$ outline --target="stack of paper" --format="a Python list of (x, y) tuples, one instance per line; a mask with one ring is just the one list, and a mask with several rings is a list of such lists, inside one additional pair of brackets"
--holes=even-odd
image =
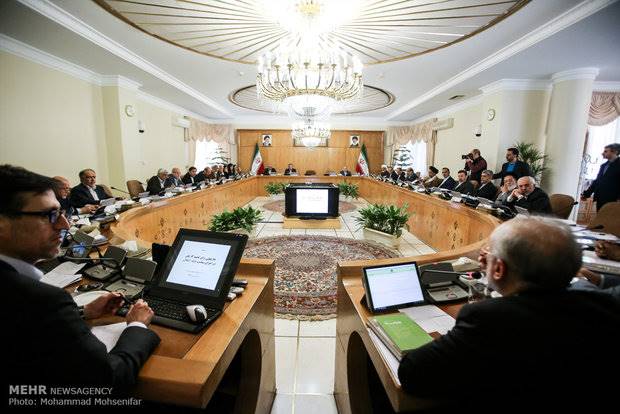
[(426, 305), (424, 306), (420, 306), (401, 309), (400, 312), (405, 314), (418, 324), (418, 325), (428, 333), (433, 332), (437, 332), (442, 335), (448, 332), (455, 325), (455, 320), (449, 315), (436, 306), (432, 305)]
[(85, 263), (80, 264), (67, 261), (62, 263), (41, 277), (41, 282), (61, 288), (65, 287), (80, 280), (81, 280), (81, 275), (76, 273), (84, 267)]
[(602, 273), (606, 273), (611, 274), (620, 275), (620, 262), (610, 260), (601, 258), (596, 255), (594, 251), (584, 251), (582, 256), (583, 266), (590, 270)]

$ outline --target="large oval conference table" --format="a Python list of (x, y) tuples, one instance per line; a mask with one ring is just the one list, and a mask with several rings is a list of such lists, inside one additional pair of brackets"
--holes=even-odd
[[(411, 215), (408, 224), (409, 231), (438, 253), (378, 260), (340, 262), (338, 268), (338, 298), (336, 352), (335, 396), (339, 413), (364, 413), (372, 411), (374, 397), (389, 401), (392, 411), (403, 412), (427, 408), (431, 402), (414, 398), (403, 392), (369, 336), (366, 324), (369, 313), (360, 303), (364, 292), (361, 280), (362, 268), (369, 265), (415, 261), (421, 264), (450, 260), (463, 256), (475, 258), (493, 230), (500, 222), (495, 217), (471, 208), (365, 177), (317, 176), (280, 176), (251, 177), (158, 201), (122, 213), (117, 221), (110, 226), (112, 244), (135, 239), (140, 246), (151, 247), (151, 243), (172, 244), (180, 228), (207, 229), (212, 216), (226, 209), (230, 210), (246, 204), (258, 196), (266, 196), (265, 185), (271, 182), (351, 182), (358, 185), (361, 197), (371, 203), (407, 205)], [(227, 305), (221, 317), (202, 333), (189, 334), (158, 326), (152, 326), (163, 340), (141, 371), (134, 394), (147, 400), (193, 407), (206, 407), (215, 394), (228, 393), (237, 397), (232, 411), (269, 413), (275, 394), (275, 366), (273, 304), (273, 260), (243, 259), (235, 277), (249, 279), (248, 288), (241, 297)], [(461, 305), (441, 306), (448, 314), (455, 316)], [(381, 382), (382, 390), (376, 390), (376, 381)]]

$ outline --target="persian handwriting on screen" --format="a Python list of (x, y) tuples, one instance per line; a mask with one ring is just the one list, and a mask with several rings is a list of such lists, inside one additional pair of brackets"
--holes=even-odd
[(199, 256), (198, 255), (188, 254), (183, 258), (183, 262), (201, 264), (205, 266), (214, 266), (216, 263), (217, 259), (213, 257)]

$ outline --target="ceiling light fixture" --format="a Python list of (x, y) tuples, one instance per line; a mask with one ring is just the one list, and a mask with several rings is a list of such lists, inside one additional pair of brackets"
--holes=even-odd
[(305, 121), (294, 124), (292, 128), (292, 136), (294, 140), (299, 140), (307, 147), (315, 147), (322, 143), (322, 141), (329, 139), (331, 133), (329, 124), (314, 121), (313, 119), (308, 119)]

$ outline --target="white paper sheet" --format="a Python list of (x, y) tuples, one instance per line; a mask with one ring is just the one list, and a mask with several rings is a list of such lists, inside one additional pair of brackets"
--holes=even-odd
[(51, 273), (67, 275), (74, 275), (86, 265), (86, 263), (76, 263), (69, 261), (65, 261), (57, 266), (48, 273), (49, 274)]
[(399, 362), (395, 356), (391, 352), (383, 343), (375, 333), (371, 329), (367, 328), (370, 337), (393, 376), (397, 385), (400, 386), (400, 382), (398, 378), (398, 372)]
[(432, 305), (423, 305), (425, 306), (412, 307), (399, 310), (408, 316), (414, 321), (423, 329), (428, 333), (433, 332), (437, 332), (442, 335), (448, 332), (455, 325), (455, 319), (436, 306)]
[(91, 331), (100, 341), (104, 343), (108, 352), (113, 349), (122, 333), (127, 326), (127, 322), (120, 322), (120, 323), (98, 326), (92, 328)]
[(52, 273), (47, 273), (41, 277), (41, 282), (54, 286), (61, 288), (64, 288), (69, 285), (80, 280), (81, 280), (81, 275)]

